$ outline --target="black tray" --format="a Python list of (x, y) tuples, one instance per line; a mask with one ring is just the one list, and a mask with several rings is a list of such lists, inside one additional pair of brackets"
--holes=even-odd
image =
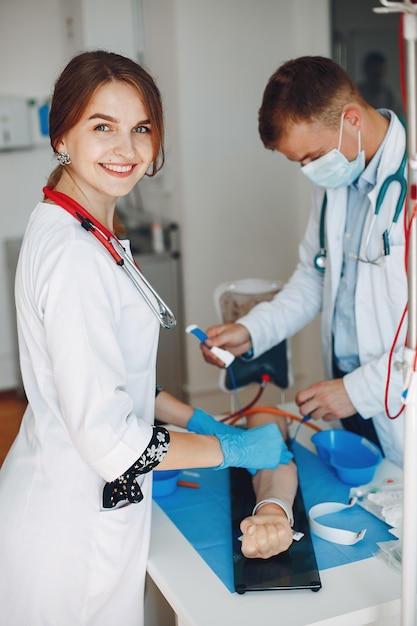
[(287, 551), (269, 559), (246, 559), (241, 552), (241, 543), (238, 538), (242, 535), (239, 526), (241, 520), (251, 514), (255, 503), (255, 496), (252, 485), (252, 476), (244, 469), (236, 468), (230, 470), (230, 480), (234, 577), (235, 591), (241, 594), (250, 591), (272, 590), (309, 589), (316, 591), (321, 589), (321, 582), (311, 538), (309, 525), (301, 492), (298, 488), (293, 510), (294, 514), (294, 530), (304, 533), (304, 537), (298, 542), (294, 541)]

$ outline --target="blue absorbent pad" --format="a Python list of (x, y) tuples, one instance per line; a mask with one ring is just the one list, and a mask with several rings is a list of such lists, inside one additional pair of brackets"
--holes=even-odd
[(198, 473), (198, 477), (183, 472), (179, 479), (199, 483), (199, 489), (179, 486), (173, 495), (154, 499), (158, 504), (220, 579), (230, 591), (234, 593), (233, 558), (231, 523), (231, 513), (229, 487), (229, 470), (197, 469), (193, 473)]
[[(197, 469), (192, 471), (198, 476), (191, 476), (185, 470), (179, 478), (185, 481), (198, 482), (199, 488), (178, 487), (172, 495), (155, 499), (158, 504), (229, 590), (234, 593), (233, 560), (233, 553), (231, 527), (231, 515), (228, 470)], [(389, 532), (389, 526), (375, 517), (360, 506), (356, 505), (340, 513), (323, 516), (317, 520), (324, 524), (354, 531), (367, 530), (363, 540), (351, 547), (328, 542), (312, 534), (313, 545), (319, 570), (324, 570), (371, 557), (378, 551), (377, 542), (392, 541), (394, 536)], [(317, 456), (294, 441), (293, 448), (306, 511), (316, 504), (330, 501), (348, 504), (350, 487), (339, 480), (334, 470)]]

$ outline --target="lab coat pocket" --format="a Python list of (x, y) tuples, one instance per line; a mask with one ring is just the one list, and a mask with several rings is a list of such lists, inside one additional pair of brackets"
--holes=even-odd
[(107, 512), (111, 512), (124, 507), (133, 505), (132, 504), (132, 503), (127, 500), (122, 500), (124, 501), (120, 501), (113, 507), (109, 508), (101, 507), (99, 511), (103, 513)]
[[(383, 258), (383, 271), (374, 273), (376, 282), (373, 286), (375, 301), (378, 305), (376, 312), (376, 322), (380, 329), (382, 337), (384, 337), (385, 349), (390, 349), (395, 333), (399, 327), (407, 303), (408, 291), (407, 278), (405, 262), (405, 245), (391, 245), (390, 254)], [(405, 331), (407, 321), (403, 321), (403, 331)], [(399, 343), (403, 340), (402, 335), (399, 336)]]
[(384, 284), (380, 285), (382, 293), (386, 293), (387, 297), (394, 308), (401, 316), (407, 301), (407, 278), (406, 269), (405, 244), (399, 245), (391, 245), (390, 250), (390, 254), (384, 257), (384, 269), (383, 276)]
[(142, 570), (146, 561), (149, 540), (150, 524), (150, 510), (151, 502), (148, 489), (143, 501), (118, 508), (106, 509), (98, 513), (96, 532), (96, 550), (92, 566), (94, 574), (92, 578), (92, 585), (89, 596), (99, 599), (104, 597), (116, 589), (123, 596), (122, 590), (129, 581), (128, 572), (139, 576), (138, 569)]
[[(371, 359), (390, 350), (407, 302), (407, 279), (404, 260), (405, 246), (401, 245), (391, 245), (390, 254), (381, 258), (378, 264), (368, 263), (359, 263), (358, 268), (358, 279), (356, 293), (356, 300), (360, 313), (357, 317), (357, 325), (358, 341), (361, 348), (361, 364), (367, 363)], [(401, 335), (399, 341), (404, 340)]]
[[(124, 508), (133, 504), (140, 504), (140, 502), (130, 502), (126, 497), (116, 502), (115, 506), (101, 506), (100, 511), (102, 513), (115, 511), (119, 509)], [(141, 488), (143, 484), (145, 479), (145, 475), (138, 475), (134, 477), (134, 481), (139, 485), (139, 488)], [(103, 483), (102, 493), (106, 487), (110, 483)], [(102, 500), (106, 500), (106, 498), (102, 496)], [(143, 494), (141, 494), (143, 498)], [(110, 484), (113, 485), (113, 483)]]

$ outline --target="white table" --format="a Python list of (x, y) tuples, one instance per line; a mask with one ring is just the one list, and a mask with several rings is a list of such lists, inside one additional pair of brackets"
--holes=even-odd
[[(242, 595), (230, 593), (224, 585), (157, 504), (153, 502), (152, 534), (147, 574), (172, 608), (177, 626), (278, 626), (350, 626), (376, 624), (380, 626), (398, 626), (400, 619), (401, 575), (378, 556), (319, 572), (323, 588), (317, 592), (306, 590), (249, 592)], [(384, 460), (375, 477), (388, 475), (398, 477), (401, 470)], [(299, 437), (301, 442), (308, 447), (309, 429), (301, 428)], [(145, 626), (162, 626), (162, 622), (148, 616)], [(294, 413), (296, 408), (292, 405), (286, 408)]]

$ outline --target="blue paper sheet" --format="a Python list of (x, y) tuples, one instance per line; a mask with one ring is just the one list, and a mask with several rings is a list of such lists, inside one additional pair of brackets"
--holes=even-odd
[[(363, 540), (352, 546), (344, 546), (326, 541), (312, 534), (313, 543), (319, 570), (323, 570), (372, 557), (378, 550), (377, 542), (393, 540), (393, 536), (389, 531), (389, 526), (368, 512), (358, 505), (339, 513), (323, 516), (316, 519), (321, 523), (354, 531), (367, 530), (366, 534)], [(350, 486), (341, 482), (332, 467), (317, 456), (299, 444), (295, 443), (294, 450), (306, 511), (316, 504), (330, 501), (348, 504), (349, 498)]]
[[(174, 494), (156, 499), (159, 505), (229, 590), (234, 592), (229, 484), (228, 470), (199, 469), (194, 471), (200, 476), (191, 478), (186, 471), (180, 478), (199, 483), (199, 489), (178, 487)], [(352, 546), (345, 546), (325, 541), (312, 533), (313, 544), (319, 571), (371, 557), (378, 551), (377, 542), (393, 540), (387, 525), (357, 505), (341, 513), (324, 516), (318, 520), (322, 523), (357, 531), (367, 528), (367, 532), (363, 540)], [(305, 505), (307, 512), (315, 504), (330, 501), (348, 503), (350, 487), (340, 481), (332, 468), (317, 456), (296, 442), (293, 446)]]
[(199, 483), (199, 488), (178, 487), (174, 494), (156, 499), (156, 501), (172, 521), (230, 591), (234, 593), (234, 584), (232, 554), (231, 516), (229, 487), (229, 475), (227, 470), (200, 469), (192, 471), (199, 474), (198, 478), (183, 472), (179, 479)]

